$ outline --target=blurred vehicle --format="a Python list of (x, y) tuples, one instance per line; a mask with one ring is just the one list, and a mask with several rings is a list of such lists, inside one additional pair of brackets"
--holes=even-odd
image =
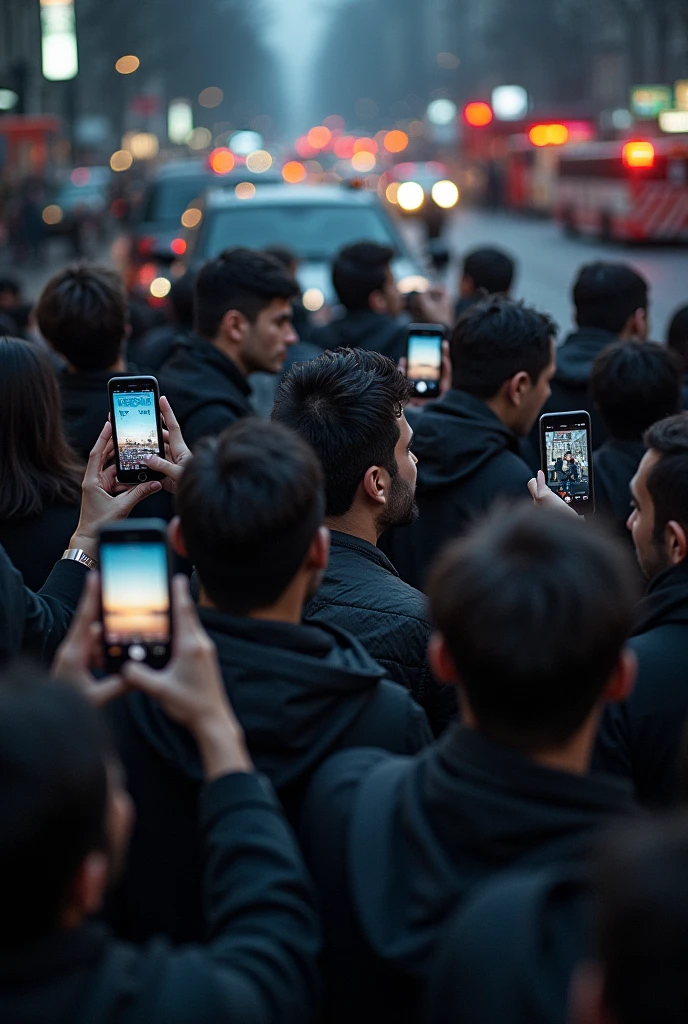
[(390, 204), (398, 209), (402, 216), (411, 216), (420, 218), (425, 222), (429, 239), (437, 239), (441, 234), (448, 212), (458, 204), (460, 196), (458, 187), (449, 177), (448, 171), (445, 165), (436, 161), (426, 162), (405, 162), (395, 165), (387, 175), (389, 181), (385, 189), (385, 197)]
[(568, 233), (593, 235), (607, 241), (688, 240), (688, 135), (670, 139), (654, 138), (570, 146), (560, 154), (555, 216)]
[(284, 245), (296, 253), (300, 262), (298, 276), (303, 292), (303, 303), (309, 311), (316, 312), (337, 303), (331, 280), (331, 263), (340, 248), (357, 241), (368, 240), (391, 246), (395, 251), (392, 270), (401, 292), (425, 291), (429, 284), (424, 268), (412, 253), (398, 228), (374, 192), (335, 186), (266, 186), (259, 189), (209, 189), (193, 216), (194, 224), (188, 226), (186, 237), (186, 250), (181, 262), (181, 267), (193, 269), (229, 246), (245, 246), (261, 249), (271, 245)]
[(48, 197), (42, 212), (42, 218), (47, 238), (61, 236), (70, 239), (75, 255), (80, 256), (93, 251), (98, 241), (102, 241), (107, 233), (109, 214), (109, 189), (113, 173), (106, 167), (77, 167), (71, 173), (69, 180), (61, 185)]

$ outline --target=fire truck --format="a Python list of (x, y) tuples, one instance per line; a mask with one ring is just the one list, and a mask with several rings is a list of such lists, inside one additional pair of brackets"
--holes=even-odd
[(627, 141), (599, 142), (567, 146), (559, 154), (558, 178), (554, 214), (567, 233), (591, 235), (608, 241), (675, 241), (688, 239), (688, 135), (673, 138), (633, 139)]

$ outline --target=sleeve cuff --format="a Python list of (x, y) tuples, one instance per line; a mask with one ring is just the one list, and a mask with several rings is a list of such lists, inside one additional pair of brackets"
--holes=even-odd
[(83, 564), (72, 560), (60, 559), (54, 566), (44, 585), (39, 592), (42, 596), (51, 595), (56, 591), (77, 603), (80, 597), (85, 577), (90, 570)]

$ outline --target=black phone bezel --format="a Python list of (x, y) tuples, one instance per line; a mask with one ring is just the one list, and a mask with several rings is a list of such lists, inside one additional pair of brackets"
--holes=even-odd
[(576, 410), (568, 412), (545, 413), (539, 417), (539, 427), (540, 467), (547, 478), (548, 468), (546, 457), (545, 434), (547, 428), (564, 430), (576, 428), (583, 424), (587, 432), (589, 494), (587, 500), (576, 498), (567, 504), (580, 515), (589, 515), (595, 512), (594, 468), (593, 463), (592, 431), (590, 414), (585, 410)]
[(154, 395), (154, 402), (159, 450), (159, 455), (164, 456), (164, 443), (162, 431), (162, 421), (159, 402), (160, 394), (157, 378), (152, 375), (132, 375), (111, 378), (108, 382), (108, 397), (113, 441), (115, 452), (116, 475), (119, 482), (126, 484), (135, 484), (148, 481), (164, 479), (164, 474), (149, 469), (129, 470), (122, 470), (120, 466), (118, 441), (115, 426), (114, 394), (138, 391), (152, 390)]
[[(408, 326), (406, 336), (406, 350), (405, 348), (407, 377), (412, 387), (412, 393), (413, 397), (425, 399), (439, 398), (442, 367), (442, 345), (446, 332), (444, 325), (438, 324), (413, 323)], [(439, 365), (440, 375), (436, 381), (429, 380), (422, 378), (413, 381), (408, 377), (409, 357), (409, 340), (411, 335), (421, 335), (440, 338), (439, 351)], [(422, 380), (427, 386), (425, 391), (417, 392), (417, 385)]]

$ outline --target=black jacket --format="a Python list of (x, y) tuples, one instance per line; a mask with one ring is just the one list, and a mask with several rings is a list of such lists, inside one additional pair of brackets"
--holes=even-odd
[(77, 525), (80, 512), (80, 505), (49, 505), (37, 516), (0, 521), (0, 544), (4, 547), (14, 566), (21, 572), (26, 586), (33, 591), (39, 590), (46, 581), (55, 564), (62, 556)]
[(178, 343), (169, 359), (159, 372), (160, 393), (166, 395), (174, 410), (187, 444), (192, 446), (203, 436), (216, 436), (238, 419), (253, 414), (248, 398), (252, 390), (245, 377), (231, 360), (209, 342), (195, 336), (191, 340)]
[(353, 751), (337, 755), (316, 774), (305, 799), (301, 825), (302, 845), (320, 895), (325, 933), (325, 971), (329, 1021), (415, 1021), (415, 1000), (430, 974), (447, 917), (475, 885), (505, 867), (537, 867), (575, 863), (585, 856), (592, 837), (608, 819), (630, 807), (630, 787), (602, 775), (581, 776), (548, 769), (496, 745), (477, 733), (456, 724), (434, 745), (414, 758), (393, 757), (381, 751)]
[(608, 440), (602, 447), (595, 451), (593, 457), (595, 500), (596, 513), (612, 521), (618, 531), (630, 537), (625, 524), (632, 510), (631, 506), (630, 483), (646, 450), (643, 440)]
[(428, 641), (433, 629), (425, 596), (402, 581), (388, 558), (377, 547), (362, 539), (332, 530), (328, 567), (317, 593), (305, 608), (304, 616), (307, 621), (326, 623), (345, 630), (359, 640), (370, 654), (386, 671), (390, 679), (406, 687), (425, 710), (434, 735), (438, 735), (458, 713), (454, 687), (440, 685), (433, 678), (427, 659)]
[(389, 357), (396, 362), (406, 354), (406, 344), (407, 326), (396, 319), (384, 314), (379, 314), (369, 309), (346, 312), (343, 317), (313, 330), (309, 336), (308, 341), (324, 350), (342, 347), (360, 348), (378, 352)]
[(85, 462), (107, 420), (109, 412), (108, 382), (110, 378), (126, 376), (139, 373), (139, 369), (131, 364), (126, 371), (119, 372), (103, 371), (86, 371), (71, 373), (65, 368), (57, 374), (61, 394), (63, 422), (65, 433), (70, 444)]
[(85, 566), (73, 561), (58, 561), (40, 591), (36, 594), (25, 586), (20, 571), (13, 566), (4, 549), (0, 545), (0, 661), (21, 653), (49, 663), (65, 635), (79, 600), (87, 570)]
[(230, 1021), (234, 1024), (283, 1024), (315, 1020), (319, 994), (317, 967), (318, 927), (310, 884), (293, 837), (264, 781), (252, 774), (231, 774), (213, 781), (202, 793), (202, 823), (205, 839), (208, 945), (174, 949), (160, 939), (140, 948), (115, 941), (104, 927), (90, 923), (72, 932), (63, 932), (25, 948), (5, 953), (0, 959), (0, 1024), (149, 1024), (182, 1024)]
[[(379, 746), (398, 753), (416, 752), (432, 739), (424, 712), (401, 687), (385, 679), (383, 671), (356, 640), (332, 627), (278, 623), (238, 618), (201, 608), (201, 620), (217, 646), (224, 682), (256, 767), (270, 778), (291, 817), (295, 821), (303, 788), (315, 768), (333, 752), (351, 746)], [(123, 892), (113, 904), (112, 920), (121, 935), (138, 941), (161, 931), (176, 941), (196, 940), (202, 935), (201, 892), (201, 852), (195, 812), (203, 773), (192, 737), (142, 694), (131, 694), (108, 709), (138, 815)]]
[(427, 570), (434, 556), (447, 540), (464, 532), (473, 518), (482, 514), (499, 498), (510, 500), (529, 500), (527, 484), (533, 474), (518, 453), (518, 439), (480, 399), (456, 389), (451, 389), (439, 400), (428, 404), (422, 415), (414, 420), (413, 452), (419, 459), (416, 498), (420, 513), (418, 521), (411, 526), (390, 530), (381, 540), (381, 545), (405, 581), (418, 588), (423, 588)]
[(438, 961), (433, 969), (422, 1019), (423, 1024), (567, 1024), (568, 992), (573, 971), (590, 952), (590, 899), (586, 873), (578, 866), (567, 870), (557, 866), (546, 870), (506, 872), (478, 887), (450, 923), (440, 943)]
[(634, 783), (638, 801), (653, 807), (670, 805), (676, 798), (678, 787), (678, 765), (688, 713), (688, 560), (659, 574), (652, 580), (642, 601), (630, 645), (639, 661), (638, 675), (633, 692), (625, 703), (609, 705), (605, 710), (595, 753), (596, 767), (624, 776)]

